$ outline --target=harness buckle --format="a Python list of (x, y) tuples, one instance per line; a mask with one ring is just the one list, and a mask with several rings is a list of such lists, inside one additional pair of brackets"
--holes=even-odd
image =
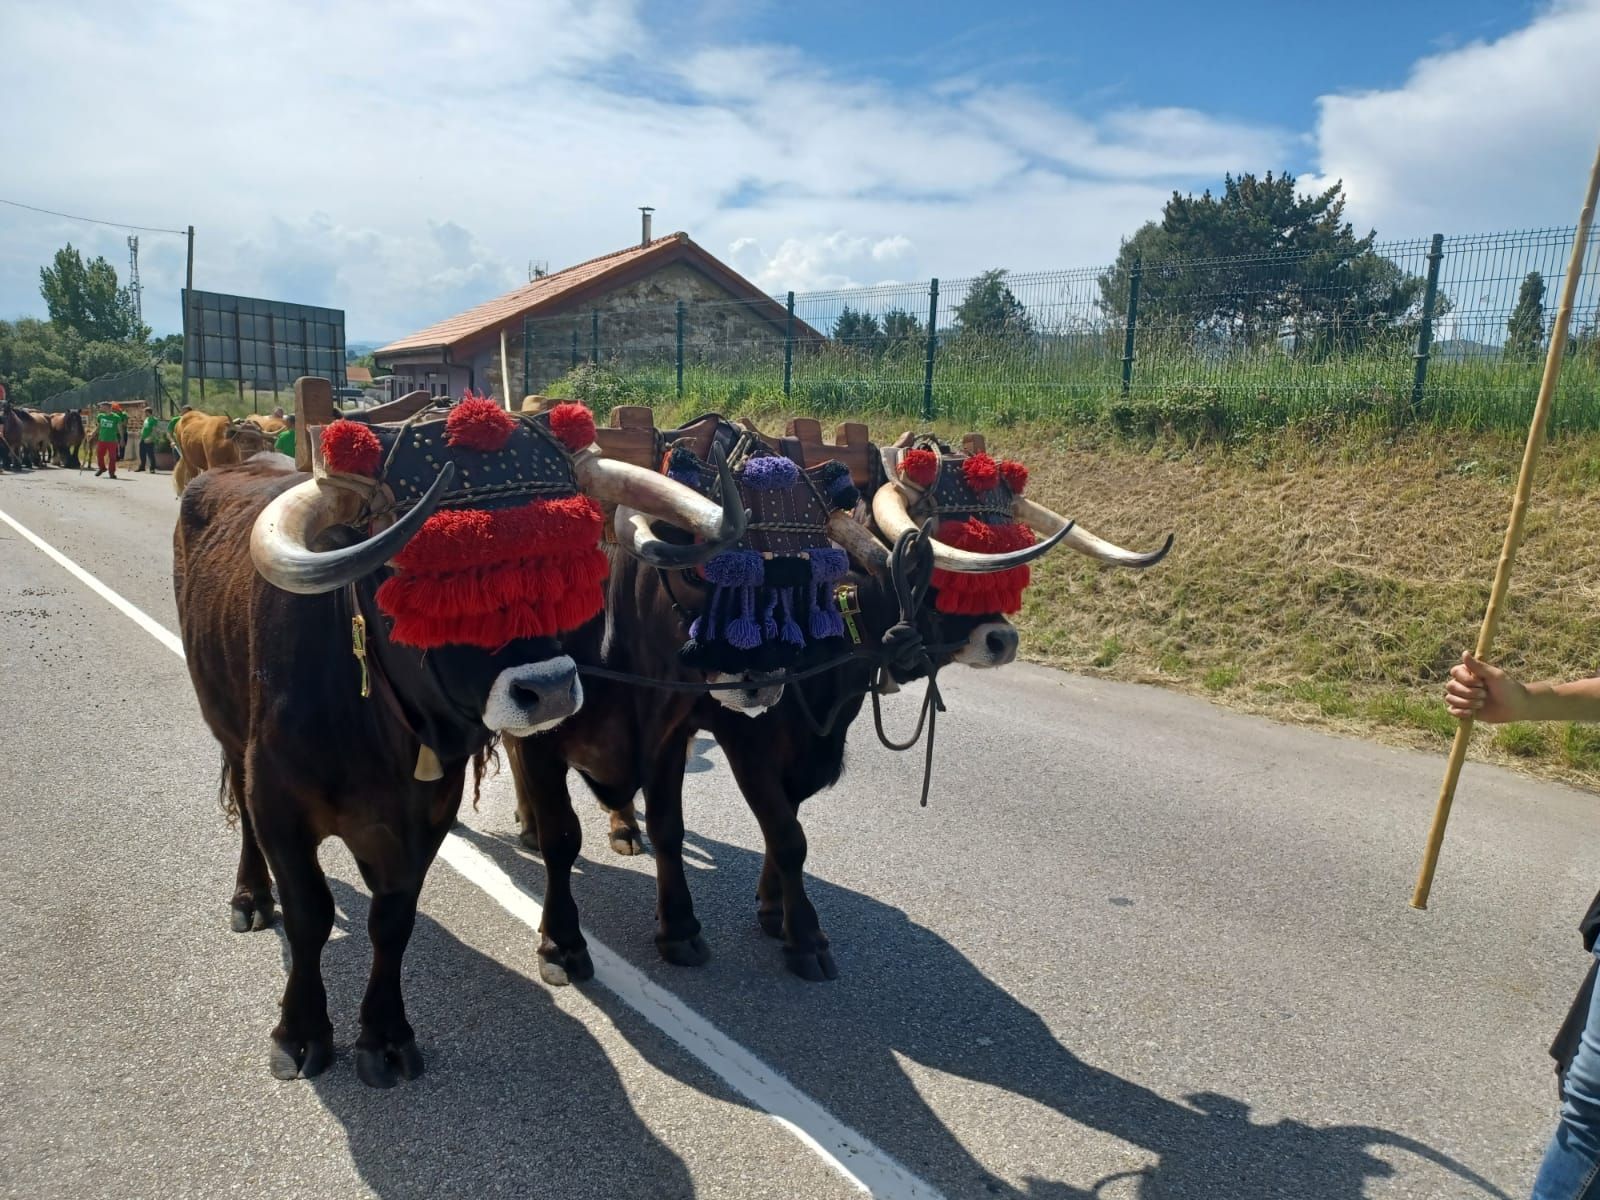
[(361, 677), (360, 696), (364, 699), (369, 698), (371, 693), (371, 684), (367, 658), (366, 625), (364, 616), (358, 614), (352, 617), (351, 626), (352, 654), (360, 665)]
[(858, 646), (862, 644), (861, 634), (854, 619), (861, 611), (859, 601), (858, 585), (840, 582), (834, 589), (834, 599), (841, 615), (853, 645)]

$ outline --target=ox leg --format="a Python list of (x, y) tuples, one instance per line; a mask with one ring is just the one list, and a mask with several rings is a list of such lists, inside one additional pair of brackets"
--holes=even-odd
[(371, 973), (360, 1011), (361, 1031), (356, 1043), (356, 1066), (358, 1077), (368, 1086), (387, 1089), (402, 1079), (413, 1080), (423, 1073), (424, 1063), (405, 1013), (401, 981), (401, 970), (404, 954), (414, 927), (422, 872), (413, 884), (382, 891), (380, 874), (357, 862), (374, 893), (367, 923), (373, 950)]
[(625, 802), (612, 808), (603, 798), (600, 807), (606, 812), (608, 820), (608, 844), (615, 853), (625, 856), (634, 856), (644, 852), (644, 837), (640, 830), (634, 801), (631, 795)]
[[(804, 887), (803, 869), (807, 853), (807, 841), (798, 817), (798, 806), (791, 801), (771, 763), (754, 754), (729, 752), (728, 759), (736, 779), (761, 828), (766, 848), (758, 891), (758, 918), (764, 931), (782, 937), (786, 968), (807, 981), (837, 979), (838, 971), (827, 937)], [(774, 896), (781, 898), (781, 922), (774, 910)]]
[(658, 895), (656, 944), (663, 959), (679, 966), (700, 966), (710, 960), (710, 949), (701, 934), (701, 925), (696, 917), (684, 867), (682, 851), (684, 835), (682, 789), (689, 735), (688, 731), (667, 738), (655, 756), (646, 790), (646, 827), (655, 854)]
[(547, 879), (539, 949), (541, 978), (554, 987), (591, 979), (595, 971), (581, 931), (577, 906), (571, 890), (571, 873), (582, 843), (581, 826), (574, 811), (566, 780), (566, 762), (554, 753), (531, 747), (526, 742), (508, 740), (506, 748), (518, 791), (518, 806), (524, 822), (523, 841), (532, 832), (545, 866)]
[(273, 1075), (279, 1079), (310, 1078), (325, 1070), (334, 1057), (332, 1028), (329, 1020), (320, 959), (334, 922), (334, 903), (308, 831), (292, 826), (281, 831), (262, 827), (260, 807), (256, 807), (257, 827), (263, 835), (261, 844), (279, 886), (285, 930), (290, 950), (290, 968), (281, 1006), (281, 1019), (271, 1033), (273, 1045), (268, 1064)]
[(242, 795), (242, 765), (237, 769), (230, 764), (228, 784), (238, 811), (241, 830), (241, 851), (236, 877), (236, 886), (231, 903), (231, 928), (236, 932), (258, 931), (268, 928), (274, 921), (274, 903), (268, 866)]

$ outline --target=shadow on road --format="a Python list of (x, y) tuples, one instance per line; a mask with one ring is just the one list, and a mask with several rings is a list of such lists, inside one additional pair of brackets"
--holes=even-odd
[[(378, 1092), (357, 1081), (351, 1056), (358, 1008), (370, 963), (366, 896), (331, 876), (329, 881), (340, 916), (323, 960), (339, 1053), (333, 1067), (310, 1082), (324, 1106), (346, 1127), (350, 1158), (369, 1187), (385, 1200), (443, 1196), (622, 1197), (674, 1200), (695, 1195), (687, 1167), (641, 1122), (611, 1061), (582, 1024), (556, 1007), (548, 989), (465, 944), (420, 913), (405, 964), (407, 1009), (428, 1064), (423, 1078)], [(267, 1080), (263, 1036), (262, 1079)]]
[[(1002, 1196), (1047, 1200), (1203, 1198), (1207, 1200), (1363, 1200), (1366, 1182), (1394, 1174), (1378, 1149), (1424, 1159), (1452, 1177), (1450, 1195), (1505, 1197), (1505, 1193), (1460, 1163), (1405, 1135), (1377, 1128), (1252, 1122), (1248, 1101), (1218, 1094), (1192, 1094), (1179, 1103), (1083, 1061), (1058, 1042), (1041, 1018), (993, 982), (949, 942), (872, 897), (809, 876), (807, 890), (834, 934), (849, 929), (847, 975), (831, 985), (806, 984), (782, 973), (776, 945), (760, 936), (753, 917), (760, 855), (729, 844), (692, 836), (707, 867), (693, 876), (698, 907), (717, 956), (705, 969), (670, 968), (655, 962), (651, 941), (654, 886), (652, 876), (607, 862), (603, 843), (580, 860), (577, 896), (589, 933), (627, 956), (842, 1119), (952, 1198)], [(938, 1118), (896, 1059), (897, 1055), (928, 1068), (1003, 1090), (1139, 1148), (1157, 1161), (1141, 1169), (1107, 1169), (1097, 1179), (1072, 1151), (1040, 1144), (1034, 1151), (1038, 1172), (1020, 1190), (989, 1172)], [(457, 829), (537, 894), (543, 890), (543, 866), (520, 849), (514, 837)], [(596, 1000), (616, 1017), (620, 1005), (607, 991), (589, 985)], [(677, 1058), (656, 1058), (663, 1072), (682, 1070)], [(742, 917), (710, 919), (713, 911)], [(1020, 1129), (1000, 1141), (1028, 1136)]]

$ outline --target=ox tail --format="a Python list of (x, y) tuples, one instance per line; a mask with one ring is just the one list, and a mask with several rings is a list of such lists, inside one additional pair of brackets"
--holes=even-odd
[(233, 773), (225, 753), (221, 759), (218, 792), (218, 801), (230, 827), (237, 827), (240, 814), (234, 787)]
[(472, 762), (473, 774), (473, 804), (474, 812), (478, 810), (482, 784), (485, 778), (499, 774), (501, 763), (499, 751), (499, 739), (497, 735), (486, 746), (474, 754)]

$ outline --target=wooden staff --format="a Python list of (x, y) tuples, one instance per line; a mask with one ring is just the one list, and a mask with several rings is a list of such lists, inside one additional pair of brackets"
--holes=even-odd
[[(1519, 545), (1536, 462), (1543, 442), (1551, 405), (1561, 371), (1569, 325), (1600, 186), (1600, 150), (1597, 149), (1552, 330), (1541, 383), (1518, 478), (1510, 516), (1488, 604), (1476, 643), (1475, 658), (1487, 660), (1508, 586), (1514, 555)], [(1410, 904), (1417, 909), (1426, 908), (1459, 776), (1464, 763), (1474, 723), (1470, 716), (1460, 719), (1428, 837), (1424, 858)]]
[(510, 386), (510, 374), (507, 339), (505, 329), (500, 330), (501, 381), (505, 408), (508, 412), (513, 410), (513, 404)]

